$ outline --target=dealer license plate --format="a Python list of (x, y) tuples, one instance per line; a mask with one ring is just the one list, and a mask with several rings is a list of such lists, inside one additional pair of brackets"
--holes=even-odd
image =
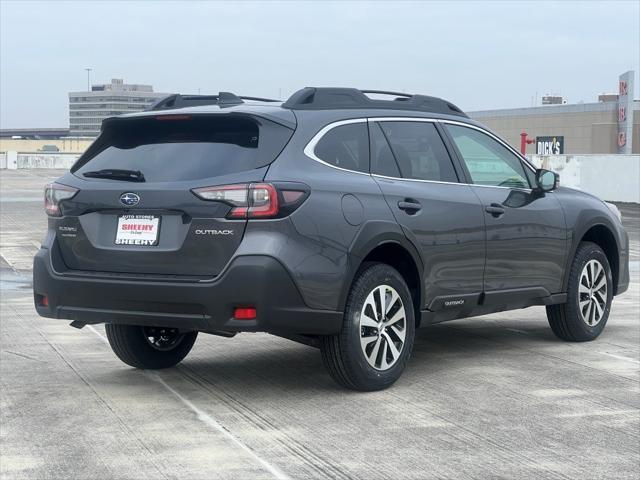
[(160, 216), (148, 215), (119, 215), (115, 243), (116, 245), (156, 246), (158, 242), (160, 220)]

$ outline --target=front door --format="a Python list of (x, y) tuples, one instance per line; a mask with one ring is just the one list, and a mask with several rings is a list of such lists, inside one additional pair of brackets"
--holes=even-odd
[(567, 235), (563, 211), (554, 193), (542, 193), (532, 189), (533, 171), (523, 160), (495, 138), (478, 129), (457, 124), (444, 124), (461, 160), (474, 192), (481, 201), (486, 227), (487, 252), (484, 285), (486, 300), (504, 301), (511, 294), (524, 300), (561, 292), (562, 288), (563, 268), (566, 253)]
[(485, 258), (485, 241), (483, 212), (478, 199), (470, 186), (459, 182), (458, 176), (462, 172), (457, 172), (434, 122), (413, 119), (376, 121), (372, 118), (369, 123), (371, 144), (371, 172), (379, 185), (392, 212), (406, 234), (420, 250), (424, 264), (423, 301), (430, 310), (464, 310), (476, 306), (483, 289), (483, 273)]

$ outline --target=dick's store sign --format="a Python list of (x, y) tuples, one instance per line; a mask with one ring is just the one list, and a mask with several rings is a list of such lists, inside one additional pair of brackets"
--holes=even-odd
[(536, 138), (536, 154), (541, 155), (559, 155), (564, 153), (564, 136), (540, 136)]
[(619, 76), (619, 85), (618, 108), (617, 120), (618, 126), (617, 140), (618, 154), (632, 154), (632, 148), (633, 107), (634, 77), (634, 71), (629, 71)]

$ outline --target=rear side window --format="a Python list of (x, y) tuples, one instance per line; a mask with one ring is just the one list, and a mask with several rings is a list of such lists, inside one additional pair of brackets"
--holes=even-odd
[(371, 154), (371, 172), (375, 174), (385, 176), (397, 178), (401, 177), (400, 171), (390, 147), (378, 123), (370, 123)]
[(237, 116), (196, 116), (190, 117), (165, 115), (158, 117), (116, 120), (107, 125), (100, 136), (72, 170), (76, 175), (81, 176), (86, 172), (107, 169), (133, 170), (142, 172), (147, 182), (158, 182), (202, 179), (254, 169), (271, 163), (283, 149), (292, 134), (292, 130), (268, 120)]
[(381, 122), (380, 125), (390, 145), (395, 160), (403, 178), (437, 181), (459, 182), (451, 160), (441, 138), (434, 125), (429, 122), (421, 122), (401, 121), (399, 122)]
[(321, 160), (331, 165), (345, 169), (369, 173), (369, 141), (367, 124), (364, 122), (355, 123), (337, 126), (328, 131), (317, 143), (314, 150), (315, 155)]

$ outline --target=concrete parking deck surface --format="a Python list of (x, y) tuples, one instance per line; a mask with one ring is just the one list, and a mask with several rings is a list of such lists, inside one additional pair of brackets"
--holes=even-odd
[(107, 346), (102, 326), (73, 330), (66, 322), (40, 318), (33, 310), (29, 268), (46, 225), (41, 198), (43, 184), (60, 173), (51, 171), (1, 171), (0, 180), (1, 366), (0, 477), (8, 479), (167, 479), (360, 478), (373, 479), (406, 478), (516, 478), (637, 479), (640, 468), (640, 330), (639, 235), (640, 211), (637, 205), (621, 206), (632, 237), (632, 284), (628, 292), (615, 299), (608, 326), (598, 341), (578, 345), (557, 340), (547, 325), (544, 309), (539, 307), (447, 323), (419, 330), (413, 356), (404, 376), (388, 391), (364, 394), (345, 391), (335, 385), (324, 370), (317, 350), (264, 334), (242, 334), (231, 340), (201, 334), (189, 357), (177, 368), (154, 373), (133, 370), (118, 361)]

